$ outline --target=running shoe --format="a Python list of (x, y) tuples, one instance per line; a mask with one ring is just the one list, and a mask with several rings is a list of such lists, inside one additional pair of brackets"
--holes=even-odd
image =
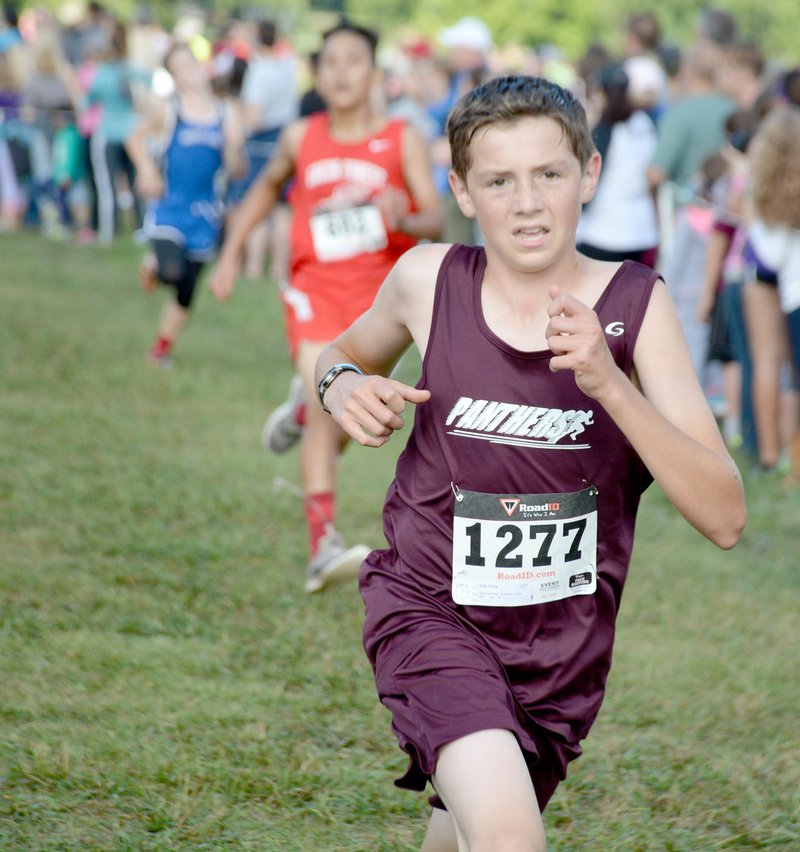
[(305, 405), (305, 399), (302, 380), (299, 375), (294, 375), (291, 381), (287, 400), (278, 407), (267, 419), (262, 432), (262, 445), (269, 451), (276, 454), (284, 453), (298, 443), (302, 434), (302, 425), (300, 421), (300, 415)]
[(316, 553), (308, 565), (305, 592), (315, 593), (335, 584), (357, 577), (363, 561), (370, 552), (370, 548), (364, 545), (357, 545), (347, 548), (341, 536), (333, 527), (329, 527), (321, 539)]
[(162, 369), (171, 369), (173, 366), (173, 360), (170, 354), (166, 353), (158, 353), (151, 350), (148, 354), (148, 362), (151, 366)]

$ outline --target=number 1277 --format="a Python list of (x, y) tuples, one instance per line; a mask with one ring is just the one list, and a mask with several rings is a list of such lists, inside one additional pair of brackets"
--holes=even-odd
[[(528, 538), (533, 548), (530, 567), (546, 567), (552, 564), (554, 542), (561, 527), (561, 538), (567, 538), (567, 548), (563, 558), (566, 563), (581, 559), (581, 543), (587, 523), (585, 517), (560, 524), (552, 523), (531, 524), (528, 528), (529, 532)], [(514, 524), (504, 524), (496, 529), (496, 538), (505, 542), (498, 553), (495, 563), (496, 568), (522, 568), (526, 543), (522, 527)], [(486, 560), (483, 554), (482, 541), (484, 530), (482, 523), (476, 522), (466, 527), (465, 531), (469, 539), (469, 551), (465, 559), (466, 565), (479, 567), (485, 566)]]

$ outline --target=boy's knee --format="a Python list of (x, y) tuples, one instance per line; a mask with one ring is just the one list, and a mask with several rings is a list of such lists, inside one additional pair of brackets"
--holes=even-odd
[(464, 834), (467, 849), (471, 852), (546, 852), (546, 843), (543, 833), (533, 826), (527, 825), (502, 824), (498, 823), (486, 825)]
[(546, 852), (546, 842), (540, 816), (525, 809), (505, 806), (501, 803), (493, 803), (493, 806), (471, 813), (466, 825), (459, 825), (460, 832), (465, 841), (468, 852)]

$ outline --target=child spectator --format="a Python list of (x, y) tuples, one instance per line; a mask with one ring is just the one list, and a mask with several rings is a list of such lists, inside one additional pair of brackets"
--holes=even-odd
[[(793, 362), (796, 373), (800, 370), (800, 107), (788, 105), (776, 109), (764, 120), (754, 140), (750, 150), (753, 205), (757, 218), (749, 229), (749, 240), (755, 258), (773, 272), (776, 278), (781, 309), (786, 319)], [(793, 481), (800, 481), (800, 432), (795, 421), (789, 452)]]

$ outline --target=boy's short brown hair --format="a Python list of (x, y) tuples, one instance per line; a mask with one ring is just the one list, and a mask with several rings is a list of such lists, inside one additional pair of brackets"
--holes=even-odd
[(526, 117), (548, 117), (559, 123), (570, 144), (571, 149), (583, 168), (595, 150), (584, 109), (579, 100), (569, 91), (543, 78), (515, 75), (495, 78), (473, 89), (462, 97), (453, 108), (448, 118), (447, 131), (451, 149), (452, 168), (462, 181), (466, 181), (466, 174), (471, 164), (470, 143), (478, 130), (489, 125), (512, 123)]
[(626, 23), (626, 28), (627, 32), (634, 36), (644, 50), (654, 52), (658, 49), (661, 39), (661, 30), (656, 16), (651, 12), (641, 12), (632, 14), (628, 19)]
[(363, 39), (368, 46), (374, 65), (376, 58), (378, 40), (378, 36), (376, 32), (370, 29), (363, 27), (351, 22), (343, 17), (337, 24), (323, 33), (322, 38), (322, 46), (319, 51), (320, 55), (324, 50), (326, 44), (331, 37), (341, 32), (346, 32), (357, 36)]
[(761, 77), (765, 68), (765, 59), (763, 53), (757, 44), (751, 40), (736, 40), (726, 48), (726, 55), (729, 62), (735, 65), (744, 67), (749, 69), (752, 75), (757, 78)]

